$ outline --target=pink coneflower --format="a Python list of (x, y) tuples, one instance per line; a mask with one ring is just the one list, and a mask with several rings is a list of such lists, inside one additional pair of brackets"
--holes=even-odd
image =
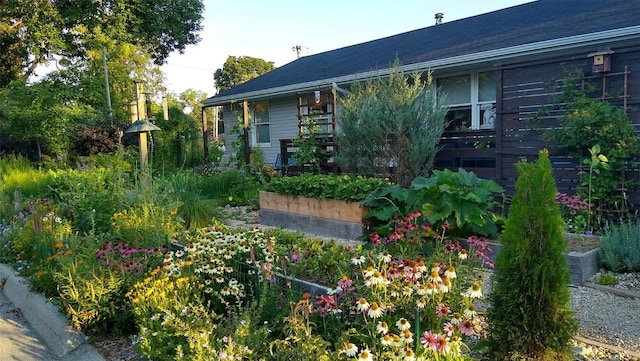
[(449, 308), (449, 307), (442, 303), (440, 303), (437, 308), (437, 310), (436, 314), (438, 318), (441, 318), (447, 315), (451, 312)]
[(377, 233), (375, 232), (371, 234), (370, 239), (372, 243), (373, 246), (375, 247), (379, 246), (381, 242), (380, 237), (381, 236)]
[(420, 341), (424, 347), (435, 351), (437, 349), (438, 343), (438, 335), (433, 333), (429, 331), (425, 331), (422, 336), (420, 340)]
[(474, 331), (473, 322), (470, 320), (466, 320), (457, 324), (460, 330), (463, 334), (468, 335), (468, 336), (473, 335)]
[(443, 330), (447, 336), (452, 336), (455, 330), (453, 324), (449, 322), (448, 322), (443, 326)]
[(352, 286), (353, 282), (345, 275), (343, 275), (337, 284), (343, 291), (347, 291)]
[(448, 354), (450, 351), (449, 338), (443, 335), (438, 335), (436, 349), (440, 354)]
[(300, 262), (301, 258), (300, 254), (299, 254), (298, 250), (297, 250), (293, 252), (290, 257), (290, 260), (295, 263)]

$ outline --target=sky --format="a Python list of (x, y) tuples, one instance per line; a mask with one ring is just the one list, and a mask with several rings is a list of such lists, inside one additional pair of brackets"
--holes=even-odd
[(272, 61), (277, 68), (297, 59), (297, 54), (294, 49), (299, 45), (302, 57), (434, 25), (436, 13), (444, 13), (443, 23), (526, 3), (532, 0), (322, 0), (318, 1), (304, 0), (204, 0), (203, 29), (200, 33), (201, 41), (196, 45), (187, 46), (183, 54), (175, 52), (170, 55), (165, 65), (161, 66), (169, 92), (179, 94), (188, 89), (200, 90), (209, 96), (215, 95), (213, 75), (216, 69), (222, 68), (228, 56), (248, 56)]

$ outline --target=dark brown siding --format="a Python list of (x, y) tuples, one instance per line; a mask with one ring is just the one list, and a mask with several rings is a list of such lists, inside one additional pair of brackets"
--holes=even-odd
[[(498, 67), (498, 89), (497, 104), (498, 117), (495, 130), (482, 130), (462, 132), (445, 132), (436, 162), (438, 168), (463, 168), (474, 171), (480, 177), (494, 179), (504, 187), (509, 195), (513, 194), (517, 173), (514, 164), (521, 159), (535, 160), (540, 149), (549, 148), (558, 190), (573, 194), (578, 186), (578, 164), (573, 158), (557, 153), (541, 138), (545, 130), (560, 125), (561, 109), (554, 110), (534, 122), (534, 117), (542, 106), (551, 106), (553, 96), (559, 93), (564, 79), (570, 71), (580, 70), (584, 73), (587, 81), (597, 88), (592, 95), (595, 99), (602, 98), (603, 83), (606, 100), (618, 106), (626, 104), (627, 112), (635, 128), (640, 134), (640, 44), (636, 42), (612, 48), (611, 71), (605, 76), (592, 72), (592, 59), (587, 56), (589, 52), (569, 53), (562, 56), (512, 64), (503, 64)], [(629, 195), (633, 205), (640, 206), (640, 187), (636, 185)], [(628, 176), (640, 183), (640, 169), (628, 169)], [(626, 99), (624, 87), (626, 83)]]

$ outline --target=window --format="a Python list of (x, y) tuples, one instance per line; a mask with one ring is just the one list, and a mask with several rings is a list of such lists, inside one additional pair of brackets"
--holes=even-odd
[(445, 118), (451, 122), (447, 130), (490, 129), (494, 129), (496, 110), (495, 106), (496, 96), (496, 72), (490, 71), (455, 76), (437, 79), (437, 86), (441, 89), (445, 96), (445, 102), (450, 108)]
[(260, 144), (269, 145), (270, 143), (270, 131), (269, 108), (268, 103), (258, 103), (254, 105), (253, 114), (253, 118), (255, 129), (253, 138), (254, 142), (254, 145)]
[(309, 126), (313, 126), (313, 132), (316, 134), (333, 134), (334, 123), (333, 95), (329, 92), (316, 91), (314, 94), (300, 96), (298, 108), (299, 130), (300, 134), (309, 134), (310, 131)]

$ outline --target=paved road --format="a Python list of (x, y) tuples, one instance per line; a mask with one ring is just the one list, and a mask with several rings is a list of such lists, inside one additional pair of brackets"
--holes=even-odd
[(28, 285), (25, 280), (17, 276), (11, 267), (0, 263), (0, 361), (104, 361), (103, 357), (90, 345), (86, 343), (82, 334), (71, 330), (68, 326), (65, 318), (54, 305), (48, 303), (42, 295), (29, 292)]

